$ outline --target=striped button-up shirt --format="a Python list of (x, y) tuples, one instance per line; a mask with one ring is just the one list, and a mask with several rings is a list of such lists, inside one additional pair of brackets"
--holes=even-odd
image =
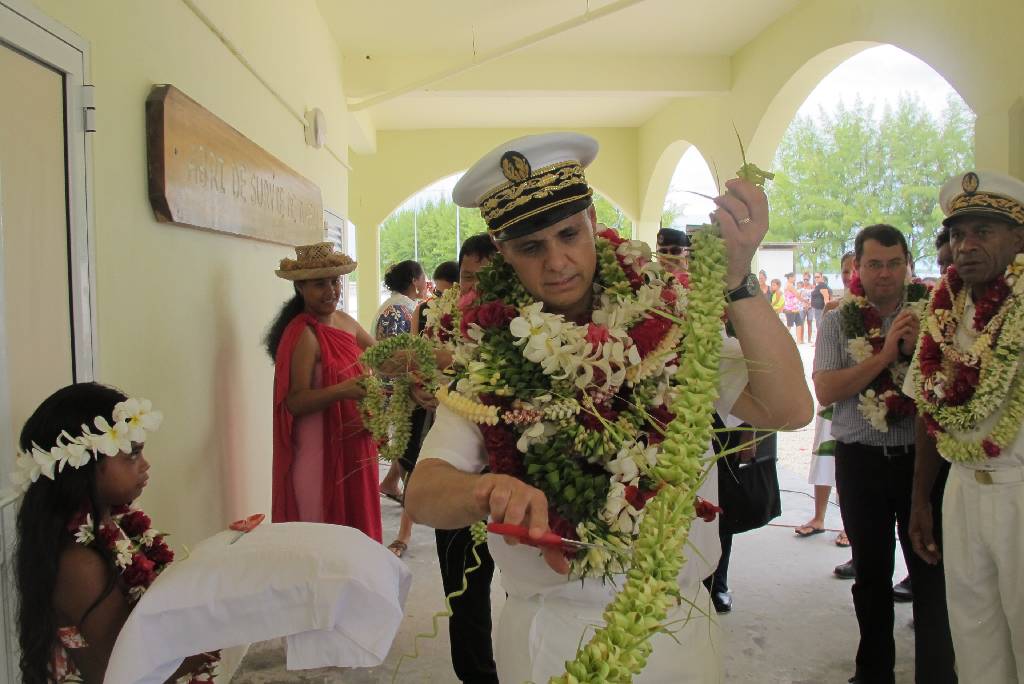
[[(860, 393), (835, 403), (831, 428), (833, 437), (842, 443), (860, 443), (876, 446), (899, 446), (915, 443), (914, 417), (903, 418), (889, 425), (888, 431), (882, 432), (874, 428), (860, 412), (858, 406)], [(842, 330), (841, 318), (841, 308), (826, 313), (820, 325), (814, 359), (814, 372), (840, 370), (857, 365), (849, 352), (848, 341)], [(884, 337), (901, 308), (883, 318), (881, 329)]]

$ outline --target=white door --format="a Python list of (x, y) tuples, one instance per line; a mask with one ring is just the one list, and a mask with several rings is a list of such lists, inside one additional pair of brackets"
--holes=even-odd
[[(51, 392), (74, 381), (93, 378), (92, 276), (87, 206), (85, 122), (81, 104), (85, 57), (80, 41), (19, 0), (0, 0), (0, 119), (0, 479), (0, 489), (6, 489), (22, 424), (35, 408)], [(17, 681), (16, 622), (10, 562), (16, 501), (9, 497), (0, 502), (0, 534), (3, 538), (0, 595), (3, 611), (1, 680)]]

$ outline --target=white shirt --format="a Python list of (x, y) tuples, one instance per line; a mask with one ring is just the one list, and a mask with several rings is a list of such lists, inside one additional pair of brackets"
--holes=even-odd
[[(499, 568), (503, 586), (510, 595), (525, 598), (540, 594), (550, 599), (553, 595), (570, 599), (606, 603), (625, 579), (621, 576), (613, 583), (594, 578), (584, 583), (569, 579), (552, 571), (534, 548), (524, 545), (510, 546), (500, 536), (492, 535), (489, 541), (489, 550)], [(442, 459), (463, 472), (479, 473), (488, 465), (488, 459), (483, 438), (477, 425), (442, 406), (438, 408), (434, 423), (421, 447), (420, 461), (431, 458)], [(680, 585), (690, 586), (711, 574), (717, 566), (721, 551), (718, 535), (718, 519), (708, 524), (698, 517), (693, 522), (686, 552), (687, 559), (680, 576)], [(747, 383), (747, 368), (738, 341), (727, 337), (723, 342), (720, 364), (719, 398), (715, 406), (720, 415), (727, 416)], [(696, 494), (717, 504), (717, 478), (713, 470)], [(711, 457), (713, 452), (709, 445), (704, 457)]]
[[(1012, 443), (1001, 452), (1000, 456), (979, 461), (959, 464), (973, 470), (993, 470), (1013, 468), (1024, 466), (1024, 430), (1020, 430)], [(973, 326), (975, 310), (972, 296), (969, 291), (964, 311), (954, 336), (954, 342), (959, 350), (969, 350), (978, 335)], [(950, 431), (950, 435), (959, 440), (968, 441), (979, 441), (991, 432), (998, 420), (1002, 417), (1005, 407), (1005, 401), (993, 414), (979, 423), (976, 430), (968, 432)], [(908, 396), (917, 399), (917, 388), (908, 372), (902, 390)], [(1024, 361), (1023, 354), (1017, 365), (1017, 369)], [(1014, 374), (1019, 371), (1014, 369)], [(944, 458), (949, 459), (940, 453)]]

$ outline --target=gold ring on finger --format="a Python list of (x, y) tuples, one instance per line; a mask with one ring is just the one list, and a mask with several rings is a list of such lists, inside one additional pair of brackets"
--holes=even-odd
[(751, 222), (751, 218), (749, 216), (744, 218), (737, 221), (738, 224), (747, 224)]

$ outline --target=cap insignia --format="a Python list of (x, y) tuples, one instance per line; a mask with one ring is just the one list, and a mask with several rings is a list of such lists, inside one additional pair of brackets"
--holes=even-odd
[(980, 183), (979, 178), (975, 172), (968, 172), (963, 176), (962, 183), (962, 188), (965, 193), (972, 194), (978, 190)]
[(522, 182), (530, 178), (532, 171), (531, 165), (527, 159), (522, 153), (515, 151), (508, 151), (501, 156), (500, 163), (503, 175), (510, 181), (514, 183)]

